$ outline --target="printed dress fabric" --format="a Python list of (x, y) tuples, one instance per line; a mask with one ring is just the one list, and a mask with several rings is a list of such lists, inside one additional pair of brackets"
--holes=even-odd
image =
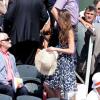
[[(63, 54), (59, 54), (57, 66), (57, 68), (54, 74), (50, 76), (47, 76), (45, 81), (48, 85), (49, 83), (50, 88), (56, 89), (59, 88), (61, 89), (61, 93), (63, 93), (71, 91), (76, 91), (77, 90), (76, 81), (75, 71), (76, 67), (75, 63), (76, 61), (76, 57), (73, 53), (73, 55), (70, 55), (62, 53)], [(62, 48), (62, 46), (60, 45), (58, 46)]]

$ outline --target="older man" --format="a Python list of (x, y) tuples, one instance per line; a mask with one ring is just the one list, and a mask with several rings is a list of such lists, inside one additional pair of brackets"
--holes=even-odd
[[(85, 72), (80, 70), (83, 69), (84, 62), (86, 61), (88, 54), (89, 39), (90, 37), (90, 31), (89, 30), (91, 29), (87, 29), (80, 21), (78, 24), (78, 36), (77, 47), (77, 51), (79, 60), (77, 61), (79, 61), (78, 65), (79, 64), (78, 72), (81, 71), (81, 74), (85, 75), (83, 74), (86, 74), (82, 72)], [(95, 23), (94, 25), (93, 21), (95, 20), (96, 14), (96, 9), (92, 6), (88, 6), (85, 11), (84, 15), (83, 20), (92, 25), (93, 25), (94, 29), (93, 27), (94, 34), (95, 32), (97, 34), (98, 30), (98, 25), (97, 24), (99, 23)], [(94, 30), (95, 28), (95, 31)]]
[(18, 78), (20, 79), (19, 72), (17, 70), (14, 56), (9, 52), (8, 51), (8, 50), (11, 46), (11, 41), (7, 34), (5, 33), (0, 33), (0, 93), (9, 95), (10, 96), (13, 98), (16, 96), (17, 95), (24, 95), (28, 94), (27, 90), (26, 89), (23, 85), (23, 84), (19, 82), (19, 85), (18, 83), (17, 88), (16, 95), (15, 94), (14, 90), (14, 86), (13, 84), (15, 80), (13, 79)]
[(94, 49), (92, 59), (91, 70), (91, 74), (94, 72), (95, 68), (95, 60), (98, 55), (100, 52), (99, 44), (100, 42), (100, 33), (99, 35), (100, 30), (99, 25), (100, 27), (100, 23), (93, 23), (94, 19), (95, 21), (96, 13), (96, 8), (92, 6), (88, 6), (85, 11), (84, 16), (84, 18), (83, 19), (88, 23), (94, 26), (93, 27), (92, 29), (90, 28), (87, 29), (80, 21), (78, 24), (78, 41), (77, 45), (78, 43), (77, 47), (79, 62), (79, 66), (77, 68), (80, 73), (84, 75), (82, 76), (85, 76), (85, 71), (87, 71), (82, 69), (86, 68), (82, 65), (86, 64), (83, 62), (86, 62), (88, 54), (89, 39), (91, 34), (89, 33), (91, 33), (90, 30), (92, 30), (94, 35), (95, 35), (96, 40), (95, 38)]

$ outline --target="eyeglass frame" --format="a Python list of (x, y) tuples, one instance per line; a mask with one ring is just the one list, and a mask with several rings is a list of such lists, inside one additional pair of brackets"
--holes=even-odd
[(8, 38), (1, 40), (0, 41), (8, 41), (12, 39), (10, 38), (9, 36)]

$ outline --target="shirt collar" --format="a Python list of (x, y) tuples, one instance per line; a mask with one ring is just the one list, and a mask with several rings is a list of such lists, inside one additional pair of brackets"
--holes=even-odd
[(5, 52), (0, 49), (0, 53), (1, 52), (5, 55), (9, 55), (9, 54), (8, 50), (7, 52)]

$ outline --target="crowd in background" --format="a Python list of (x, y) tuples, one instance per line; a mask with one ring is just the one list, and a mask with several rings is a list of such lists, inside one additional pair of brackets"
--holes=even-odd
[[(70, 92), (74, 95), (71, 98), (71, 100), (75, 100), (75, 94), (77, 90), (77, 81), (78, 81), (75, 74), (75, 70), (85, 81), (86, 68), (89, 48), (89, 41), (91, 36), (92, 38), (93, 43), (92, 58), (89, 59), (92, 61), (91, 66), (91, 72), (90, 83), (89, 92), (91, 89), (92, 80), (96, 85), (96, 83), (92, 77), (94, 74), (100, 71), (100, 44), (99, 46), (100, 40), (100, 0), (94, 0), (93, 4), (92, 5), (88, 5), (81, 13), (79, 10), (79, 1), (81, 4), (81, 0), (27, 0), (0, 0), (0, 34), (5, 33), (7, 33), (7, 38), (8, 36), (11, 40), (12, 41), (6, 39), (6, 42), (11, 42), (12, 46), (8, 47), (7, 49), (10, 53), (14, 55), (16, 60), (16, 64), (29, 64), (34, 65), (34, 62), (35, 56), (41, 49), (45, 48), (48, 52), (57, 51), (59, 56), (57, 60), (57, 69), (56, 69), (54, 74), (46, 77), (43, 85), (48, 94), (48, 97), (58, 97), (62, 99), (68, 99)], [(5, 49), (2, 49), (2, 42), (4, 42), (4, 38), (0, 38), (0, 52)], [(100, 100), (100, 95), (99, 93), (98, 99), (94, 99), (96, 100)], [(0, 78), (0, 87), (2, 82)], [(100, 80), (100, 75), (98, 77)], [(9, 66), (12, 64), (8, 65)], [(75, 92), (74, 94), (72, 93)]]

